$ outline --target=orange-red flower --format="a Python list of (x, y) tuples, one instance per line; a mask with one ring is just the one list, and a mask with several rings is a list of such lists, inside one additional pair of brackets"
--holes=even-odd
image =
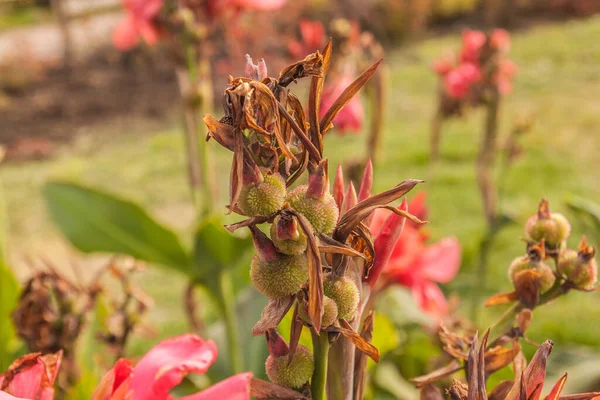
[[(217, 359), (217, 349), (214, 341), (205, 341), (196, 335), (185, 334), (163, 341), (153, 348), (134, 366), (129, 361), (121, 359), (115, 365), (103, 378), (96, 390), (91, 400), (170, 400), (175, 398), (168, 392), (179, 384), (188, 373), (205, 373), (209, 366)], [(230, 399), (243, 400), (250, 399), (250, 383), (251, 373), (241, 373), (220, 382), (200, 392), (181, 398), (185, 400), (217, 400)]]
[(116, 48), (122, 51), (130, 50), (138, 45), (141, 37), (148, 45), (153, 45), (158, 41), (159, 35), (154, 22), (156, 18), (163, 6), (163, 0), (122, 0), (127, 16), (115, 29), (113, 35), (113, 43)]

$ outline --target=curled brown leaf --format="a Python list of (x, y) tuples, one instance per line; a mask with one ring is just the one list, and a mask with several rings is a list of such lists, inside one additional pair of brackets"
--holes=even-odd
[(287, 313), (291, 307), (294, 301), (294, 295), (274, 299), (270, 299), (261, 314), (261, 318), (252, 329), (252, 334), (256, 336), (264, 335), (267, 330), (276, 328)]

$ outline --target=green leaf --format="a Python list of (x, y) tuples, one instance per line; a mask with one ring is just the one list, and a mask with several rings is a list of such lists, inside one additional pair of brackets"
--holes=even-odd
[(61, 182), (50, 182), (45, 185), (43, 191), (51, 215), (63, 233), (73, 245), (83, 252), (104, 252), (126, 254), (140, 260), (173, 268), (189, 275), (193, 275), (193, 267), (191, 257), (184, 249), (175, 233), (158, 223), (141, 207), (129, 201), (120, 199), (112, 195), (71, 183)]
[(576, 213), (581, 216), (590, 220), (593, 224), (596, 231), (600, 233), (600, 204), (594, 202), (588, 199), (576, 196), (571, 196), (566, 202), (569, 208)]
[(232, 268), (242, 263), (246, 263), (249, 250), (252, 248), (252, 239), (248, 236), (242, 238), (234, 235), (223, 227), (220, 217), (209, 217), (201, 222), (196, 232), (195, 236), (194, 255), (197, 269), (196, 274), (200, 281), (204, 277), (209, 278), (217, 273), (221, 268)]
[[(389, 319), (383, 313), (375, 313), (373, 336), (371, 343), (378, 349), (381, 356), (382, 357), (389, 352), (397, 348), (399, 344), (399, 339), (397, 331), (395, 327)], [(372, 359), (368, 359), (368, 368), (370, 369), (376, 365)]]

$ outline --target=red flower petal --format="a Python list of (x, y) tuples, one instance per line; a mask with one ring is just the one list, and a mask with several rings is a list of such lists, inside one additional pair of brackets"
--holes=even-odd
[(128, 17), (120, 22), (115, 29), (113, 33), (113, 44), (115, 48), (121, 51), (127, 51), (132, 49), (136, 47), (139, 42), (139, 33), (136, 26), (136, 20), (132, 16), (128, 16)]
[(169, 398), (168, 394), (171, 389), (181, 382), (184, 376), (191, 372), (201, 374), (206, 372), (208, 368), (215, 360), (217, 356), (217, 349), (214, 341), (205, 341), (196, 335), (187, 334), (165, 340), (160, 343), (148, 352), (133, 369), (130, 383), (130, 387), (133, 392), (132, 400), (164, 400)]
[(252, 376), (252, 373), (240, 373), (222, 381), (198, 393), (181, 398), (181, 400), (250, 400), (250, 380)]
[(371, 192), (373, 181), (373, 165), (371, 159), (369, 159), (365, 167), (362, 178), (358, 196), (358, 202), (363, 201), (371, 196)]
[(415, 300), (423, 311), (439, 318), (447, 312), (447, 302), (444, 295), (438, 286), (434, 283), (430, 281), (419, 281), (411, 287), (413, 296)]
[(285, 4), (286, 0), (236, 0), (235, 3), (238, 7), (259, 10), (266, 10), (264, 11), (279, 9)]
[(457, 238), (443, 238), (437, 243), (427, 247), (421, 252), (414, 268), (419, 270), (419, 275), (426, 279), (441, 283), (446, 283), (452, 280), (456, 275), (460, 266), (461, 258), (461, 248)]

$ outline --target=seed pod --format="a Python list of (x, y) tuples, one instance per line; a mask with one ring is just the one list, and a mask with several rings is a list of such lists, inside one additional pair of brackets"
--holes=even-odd
[(290, 363), (287, 355), (270, 355), (266, 361), (266, 371), (267, 375), (272, 382), (279, 385), (295, 389), (299, 389), (307, 383), (313, 374), (314, 368), (314, 361), (313, 356), (309, 349), (299, 344)]
[(338, 310), (338, 318), (350, 321), (354, 319), (360, 298), (358, 289), (355, 283), (349, 278), (344, 276), (339, 278), (333, 279), (330, 277), (325, 279), (324, 286), (324, 294), (336, 302)]
[(337, 223), (339, 212), (338, 208), (332, 195), (328, 192), (324, 193), (322, 198), (318, 198), (312, 197), (307, 194), (308, 189), (308, 185), (302, 185), (294, 189), (287, 195), (286, 200), (294, 210), (303, 215), (311, 224), (316, 234), (322, 233), (329, 234), (333, 231)]
[(269, 298), (277, 298), (297, 293), (308, 280), (308, 261), (305, 254), (292, 256), (280, 254), (277, 259), (270, 261), (263, 259), (260, 255), (256, 255), (251, 262), (250, 275), (253, 283), (257, 290)]
[(281, 209), (283, 205), (286, 194), (286, 185), (284, 180), (279, 173), (271, 174), (263, 174), (262, 179), (257, 182), (245, 182), (240, 193), (238, 206), (246, 216), (268, 216)]
[(572, 228), (565, 216), (559, 213), (551, 213), (549, 209), (549, 204), (544, 198), (540, 204), (536, 215), (530, 217), (526, 223), (525, 228), (525, 233), (532, 239), (537, 242), (544, 239), (546, 245), (550, 248), (558, 248), (568, 237)]
[[(338, 307), (335, 301), (325, 295), (323, 300), (324, 312), (321, 321), (321, 325), (324, 329), (330, 326), (338, 319)], [(306, 308), (306, 304), (301, 304), (299, 307), (299, 315), (302, 320), (310, 324), (310, 318)]]
[(587, 290), (592, 289), (595, 285), (597, 281), (598, 267), (596, 260), (594, 259), (595, 249), (589, 245), (585, 235), (580, 242), (578, 251), (567, 249), (561, 252), (558, 261), (558, 272), (569, 282), (577, 288)]
[(509, 278), (513, 284), (518, 280), (524, 271), (530, 271), (532, 270), (538, 272), (537, 277), (537, 285), (540, 293), (544, 293), (552, 287), (555, 281), (555, 276), (552, 268), (542, 261), (534, 261), (529, 258), (529, 256), (516, 257), (511, 264), (508, 271)]
[(271, 226), (271, 238), (278, 250), (282, 253), (290, 255), (296, 255), (301, 254), (307, 249), (307, 238), (303, 231), (299, 228), (297, 219), (292, 216), (283, 214), (277, 216)]

